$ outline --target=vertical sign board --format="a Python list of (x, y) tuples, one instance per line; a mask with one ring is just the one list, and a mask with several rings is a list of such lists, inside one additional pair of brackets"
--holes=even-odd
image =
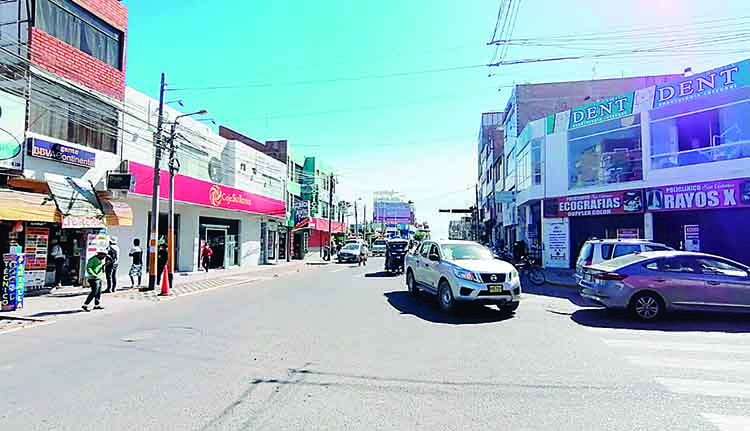
[(567, 268), (569, 259), (568, 257), (569, 239), (569, 228), (567, 220), (544, 220), (543, 230), (544, 242), (544, 267)]
[(14, 311), (23, 307), (24, 299), (24, 254), (3, 254), (3, 274), (2, 283), (0, 283), (0, 311)]
[(44, 287), (46, 279), (46, 273), (48, 249), (49, 232), (49, 228), (33, 227), (27, 227), (25, 234), (25, 287), (29, 290), (40, 289)]
[(700, 225), (684, 225), (684, 249), (687, 251), (700, 252)]

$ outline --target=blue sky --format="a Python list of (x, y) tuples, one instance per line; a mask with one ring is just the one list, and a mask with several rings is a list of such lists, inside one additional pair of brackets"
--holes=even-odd
[[(472, 202), (476, 168), (476, 139), (481, 112), (503, 109), (512, 83), (601, 78), (614, 76), (681, 72), (686, 65), (698, 71), (747, 57), (727, 50), (749, 47), (735, 43), (712, 47), (715, 53), (684, 57), (635, 57), (521, 65), (490, 69), (480, 68), (435, 72), (435, 70), (488, 63), (494, 50), (484, 45), (494, 29), (498, 0), (448, 0), (357, 2), (338, 0), (307, 1), (161, 0), (158, 8), (144, 0), (125, 1), (130, 11), (127, 62), (127, 84), (156, 97), (160, 72), (166, 72), (170, 87), (191, 89), (171, 93), (168, 98), (185, 100), (186, 110), (206, 108), (216, 120), (257, 139), (286, 139), (299, 151), (324, 158), (340, 172), (344, 197), (368, 197), (373, 190), (399, 189), (416, 202), (419, 219), (430, 221), (437, 236), (445, 236), (450, 215), (437, 215), (437, 207), (464, 207)], [(739, 0), (708, 2), (700, 0), (635, 0), (628, 2), (522, 0), (514, 37), (531, 37), (610, 31), (621, 28), (679, 25), (697, 21), (750, 15), (750, 2)], [(550, 56), (572, 49), (512, 47), (507, 58)], [(200, 90), (211, 85), (246, 85), (243, 89)], [(689, 25), (678, 32), (689, 33)]]

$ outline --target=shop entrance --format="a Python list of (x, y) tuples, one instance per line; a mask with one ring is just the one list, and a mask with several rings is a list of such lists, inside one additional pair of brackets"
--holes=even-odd
[(222, 227), (206, 227), (204, 240), (207, 245), (211, 248), (213, 252), (211, 260), (208, 267), (212, 269), (219, 268), (224, 268), (227, 257), (227, 229)]
[(213, 253), (209, 264), (209, 268), (213, 269), (230, 267), (239, 265), (239, 221), (219, 218), (207, 217), (199, 217), (199, 233), (201, 243), (210, 245)]

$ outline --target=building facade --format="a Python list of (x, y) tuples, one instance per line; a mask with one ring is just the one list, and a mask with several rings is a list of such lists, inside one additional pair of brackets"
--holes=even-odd
[(581, 105), (528, 123), (518, 138), (518, 147), (540, 148), (544, 166), (540, 178), (517, 190), (516, 203), (528, 222), (528, 229), (519, 230), (520, 237), (530, 242), (541, 237), (545, 266), (566, 267), (572, 266), (583, 242), (590, 238), (644, 238), (666, 243), (673, 247), (719, 254), (746, 263), (750, 263), (750, 252), (744, 244), (744, 238), (750, 234), (750, 225), (744, 222), (750, 215), (750, 87), (750, 61), (745, 60), (699, 74), (683, 77)]
[(480, 232), (480, 242), (496, 244), (502, 237), (502, 224), (500, 218), (499, 206), (496, 199), (498, 181), (502, 186), (503, 145), (504, 141), (503, 128), (504, 112), (488, 112), (482, 114), (478, 143), (478, 177), (476, 195), (479, 210)]
[[(496, 183), (496, 202), (500, 208), (504, 242), (509, 245), (520, 239), (527, 238), (525, 232), (533, 221), (529, 219), (531, 215), (518, 209), (515, 196), (520, 189), (541, 184), (544, 154), (541, 148), (532, 146), (526, 139), (523, 146), (519, 144), (519, 136), (529, 122), (589, 102), (676, 79), (679, 75), (652, 76), (547, 83), (515, 85), (506, 106), (503, 127), (503, 175)], [(530, 244), (540, 244), (538, 235)]]

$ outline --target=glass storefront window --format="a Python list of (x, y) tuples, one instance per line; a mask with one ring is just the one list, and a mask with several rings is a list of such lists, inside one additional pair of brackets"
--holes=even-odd
[(651, 128), (652, 168), (658, 169), (750, 157), (750, 129), (743, 127), (750, 115), (750, 99), (718, 108), (652, 121)]
[(544, 142), (544, 138), (538, 138), (531, 141), (531, 166), (532, 185), (540, 185), (542, 181), (542, 169), (543, 165), (542, 154), (542, 147)]
[(568, 145), (568, 159), (569, 189), (598, 185), (628, 182), (642, 179), (642, 155), (640, 121), (640, 115), (635, 115), (597, 125), (596, 130), (607, 130), (598, 133), (583, 136), (588, 128), (584, 128), (575, 130), (575, 138), (570, 137)]

